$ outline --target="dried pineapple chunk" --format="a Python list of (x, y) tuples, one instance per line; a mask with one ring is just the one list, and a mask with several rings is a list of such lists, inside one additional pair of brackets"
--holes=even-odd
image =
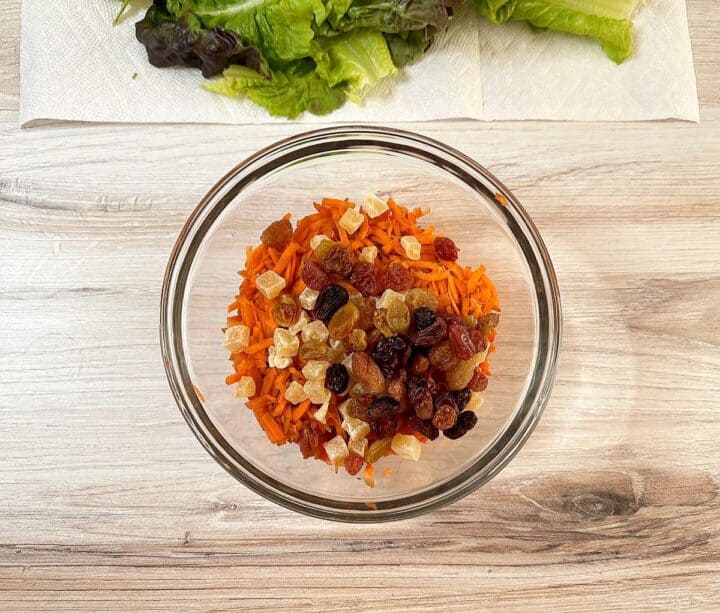
[(464, 410), (469, 410), (474, 411), (478, 410), (482, 407), (484, 403), (484, 399), (482, 395), (478, 392), (472, 391), (470, 399)]
[(368, 442), (366, 438), (363, 438), (354, 440), (352, 438), (348, 443), (348, 448), (350, 452), (353, 452), (362, 457), (364, 457), (366, 450), (367, 452)]
[(256, 277), (256, 286), (258, 290), (266, 299), (273, 299), (279, 295), (282, 290), (286, 287), (286, 282), (284, 278), (273, 271), (269, 270)]
[(286, 400), (292, 404), (296, 405), (300, 403), (306, 399), (306, 395), (304, 391), (303, 387), (300, 383), (296, 381), (292, 381), (288, 386), (285, 392), (284, 396)]
[(277, 356), (277, 351), (275, 346), (271, 345), (268, 349), (268, 366), (274, 368), (281, 369), (286, 368), (292, 364), (292, 358), (288, 357), (281, 357)]
[(373, 194), (366, 196), (363, 203), (362, 208), (369, 218), (375, 218), (389, 210), (389, 206), (383, 201)]
[(296, 335), (304, 329), (304, 327), (310, 323), (310, 318), (306, 311), (302, 310), (301, 311), (297, 321), (293, 324), (287, 328), (292, 334)]
[(326, 372), (330, 365), (330, 362), (325, 360), (310, 360), (302, 369), (302, 374), (309, 380), (320, 380), (324, 381)]
[(349, 454), (348, 448), (342, 436), (338, 435), (332, 439), (323, 444), (324, 447), (329, 459), (335, 466), (339, 466)]
[(340, 218), (338, 225), (344, 229), (349, 234), (354, 234), (361, 226), (365, 218), (363, 214), (349, 207)]
[(380, 297), (376, 302), (376, 309), (388, 309), (391, 304), (397, 300), (404, 302), (405, 300), (405, 295), (388, 288), (383, 293)]
[(254, 379), (250, 376), (245, 375), (240, 378), (234, 391), (234, 397), (239, 398), (248, 398), (252, 396), (256, 393), (256, 385)]
[(391, 443), (391, 448), (397, 455), (410, 460), (416, 461), (420, 458), (422, 446), (418, 439), (414, 436), (397, 433), (394, 436)]
[(311, 249), (315, 250), (324, 240), (332, 240), (327, 235), (321, 234), (316, 234), (310, 241), (310, 245)]
[(360, 261), (367, 262), (372, 264), (374, 263), (378, 253), (378, 248), (375, 246), (367, 246), (369, 247), (364, 247), (361, 251), (359, 258)]
[(308, 287), (302, 290), (298, 297), (299, 302), (302, 308), (308, 310), (314, 309), (317, 299), (319, 295), (319, 292)]
[(352, 400), (348, 399), (344, 401), (338, 406), (338, 410), (343, 419), (348, 419), (349, 416), (347, 412), (351, 401)]
[(313, 418), (320, 422), (324, 424), (326, 423), (328, 408), (329, 410), (329, 402), (325, 401), (327, 402), (322, 403), (322, 404), (318, 410), (313, 413)]
[(347, 432), (351, 440), (361, 439), (366, 437), (366, 435), (370, 432), (370, 428), (369, 424), (359, 419), (349, 417), (344, 419), (341, 425), (343, 429)]
[(244, 350), (248, 346), (250, 337), (250, 328), (243, 324), (239, 324), (227, 328), (225, 332), (224, 345), (225, 348), (232, 353), (237, 353)]
[(315, 404), (322, 404), (329, 400), (331, 396), (330, 392), (324, 385), (324, 381), (320, 380), (309, 380), (303, 385), (303, 389), (308, 399)]
[(275, 329), (273, 336), (273, 340), (276, 350), (276, 357), (281, 358), (290, 358), (298, 354), (300, 344), (296, 334), (293, 333), (286, 329), (279, 327)]
[(415, 236), (403, 236), (400, 241), (402, 247), (405, 251), (406, 256), (412, 260), (419, 260), (421, 256), (421, 245), (418, 240)]
[(318, 342), (322, 343), (326, 341), (329, 335), (326, 325), (321, 320), (316, 320), (306, 325), (302, 332), (302, 338), (303, 342)]

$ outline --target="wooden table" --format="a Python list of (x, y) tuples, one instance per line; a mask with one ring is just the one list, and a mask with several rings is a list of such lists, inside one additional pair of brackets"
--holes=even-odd
[(676, 122), (604, 124), (440, 122), (403, 126), (443, 140), (482, 161), (512, 188), (538, 224), (556, 265), (564, 301), (564, 344), (555, 391), (538, 429), (518, 457), (490, 484), (457, 504), (421, 518), (394, 524), (357, 527), (309, 519), (273, 505), (239, 485), (208, 457), (186, 426), (168, 390), (159, 354), (157, 327), (161, 278), (171, 246), (188, 213), (217, 177), (247, 154), (295, 131), (297, 127), (74, 125), (56, 123), (25, 130), (17, 127), (19, 0), (0, 1), (0, 610), (197, 610), (226, 608), (304, 610), (456, 609), (476, 611), (484, 607), (571, 610), (598, 608), (720, 610), (720, 36), (720, 22), (714, 0), (688, 1), (703, 119), (700, 125)]

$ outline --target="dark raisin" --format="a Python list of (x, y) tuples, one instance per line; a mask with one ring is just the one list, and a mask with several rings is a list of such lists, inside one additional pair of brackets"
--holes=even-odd
[(456, 261), (458, 258), (458, 250), (455, 244), (451, 239), (444, 237), (437, 237), (434, 242), (435, 251), (438, 258), (447, 261)]
[(429, 360), (431, 364), (440, 370), (444, 371), (448, 371), (455, 367), (458, 363), (459, 359), (452, 349), (449, 341), (446, 340), (439, 343), (432, 348), (428, 355)]
[(397, 336), (381, 337), (373, 348), (371, 354), (373, 358), (383, 371), (392, 372), (399, 367), (405, 352), (408, 348), (407, 342), (401, 337)]
[(320, 291), (329, 284), (330, 280), (326, 272), (316, 263), (311, 260), (307, 260), (305, 263), (301, 272), (301, 277), (305, 285), (316, 291)]
[(344, 465), (345, 469), (349, 474), (353, 476), (358, 474), (362, 468), (364, 464), (364, 458), (356, 453), (352, 452), (344, 459)]
[(487, 349), (488, 343), (483, 332), (479, 329), (473, 329), (469, 331), (469, 335), (472, 342), (475, 347), (476, 352), (482, 352)]
[(271, 223), (262, 233), (260, 238), (262, 243), (268, 247), (272, 247), (277, 249), (288, 243), (292, 236), (293, 231), (292, 226), (289, 220), (282, 219)]
[(468, 387), (452, 392), (456, 405), (460, 411), (464, 410), (470, 400), (472, 394), (472, 390)]
[(325, 382), (325, 386), (332, 392), (336, 394), (341, 394), (345, 392), (349, 383), (349, 374), (346, 366), (341, 363), (334, 363), (326, 371)]
[(419, 307), (413, 311), (414, 325), (416, 330), (421, 330), (426, 328), (433, 324), (436, 318), (436, 312), (427, 307)]
[(376, 398), (370, 405), (367, 410), (368, 419), (375, 420), (397, 413), (400, 409), (400, 405), (398, 401), (388, 396), (381, 396), (383, 397)]
[(412, 430), (426, 437), (430, 440), (438, 439), (439, 433), (438, 429), (434, 426), (430, 420), (424, 420), (412, 414), (407, 421), (407, 426)]
[(326, 272), (333, 274), (341, 278), (345, 278), (349, 276), (353, 269), (353, 257), (349, 248), (341, 244), (335, 244), (329, 249), (325, 255), (322, 265)]
[(349, 293), (345, 288), (339, 285), (331, 283), (322, 289), (317, 299), (314, 313), (316, 318), (322, 320), (327, 325), (335, 312), (349, 301)]
[(463, 323), (463, 318), (458, 315), (454, 313), (441, 313), (440, 315), (445, 321), (448, 327), (453, 324), (458, 323)]
[(406, 268), (398, 263), (391, 263), (388, 267), (386, 274), (386, 287), (396, 291), (401, 292), (410, 289), (413, 284), (413, 274)]
[(443, 318), (436, 318), (434, 322), (429, 326), (421, 330), (417, 330), (413, 331), (409, 338), (413, 344), (428, 347), (435, 345), (447, 335), (447, 325)]
[(471, 390), (476, 392), (480, 392), (484, 391), (487, 387), (489, 381), (487, 376), (481, 371), (476, 371), (473, 375), (468, 385)]
[(377, 419), (370, 422), (372, 432), (375, 433), (378, 438), (386, 438), (391, 437), (398, 431), (399, 423), (398, 417), (394, 415), (391, 415), (386, 417)]
[(320, 436), (324, 430), (324, 425), (314, 420), (307, 420), (300, 434), (298, 442), (303, 457), (307, 459), (316, 453), (320, 443)]
[(432, 424), (440, 430), (445, 430), (454, 426), (457, 420), (458, 411), (452, 396), (447, 393), (438, 395), (435, 400), (435, 412), (432, 419)]
[(430, 419), (433, 415), (433, 401), (429, 390), (425, 389), (417, 392), (412, 403), (412, 405), (416, 415), (421, 419)]
[(350, 277), (350, 282), (357, 290), (361, 294), (366, 297), (375, 296), (380, 293), (380, 287), (375, 274), (374, 265), (367, 262), (358, 262), (353, 268)]
[(462, 360), (470, 359), (476, 352), (476, 350), (467, 329), (463, 323), (452, 323), (448, 329), (448, 336), (450, 347), (455, 355)]
[(452, 427), (443, 431), (443, 434), (447, 437), (454, 440), (463, 436), (475, 427), (478, 420), (476, 414), (472, 411), (464, 411), (459, 414), (455, 425)]

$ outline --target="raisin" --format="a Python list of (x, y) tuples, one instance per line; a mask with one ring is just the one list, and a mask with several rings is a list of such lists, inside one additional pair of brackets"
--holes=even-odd
[(475, 347), (476, 351), (482, 353), (488, 348), (488, 344), (483, 333), (480, 329), (472, 329), (469, 333), (470, 338), (473, 343)]
[(498, 326), (500, 318), (500, 313), (496, 311), (492, 311), (486, 314), (485, 314), (479, 318), (478, 323), (478, 328), (482, 330), (485, 336), (489, 335)]
[(347, 414), (351, 417), (365, 421), (369, 419), (367, 414), (367, 410), (372, 401), (372, 397), (368, 395), (359, 395), (359, 396), (352, 398), (347, 406)]
[(436, 312), (427, 307), (419, 307), (413, 311), (414, 326), (416, 330), (421, 330), (426, 328), (433, 324), (436, 318)]
[(455, 244), (451, 239), (444, 237), (437, 237), (434, 242), (435, 251), (438, 258), (444, 260), (452, 262), (458, 260), (458, 250)]
[(407, 372), (405, 368), (399, 368), (396, 374), (396, 380), (400, 381), (402, 383), (406, 383), (407, 379)]
[(393, 370), (399, 366), (401, 354), (405, 351), (408, 346), (406, 341), (400, 336), (381, 337), (373, 348), (371, 354), (376, 363), (381, 366), (386, 366), (390, 369)]
[(358, 382), (362, 384), (369, 394), (378, 394), (382, 393), (385, 387), (384, 377), (378, 366), (369, 354), (363, 351), (353, 352), (352, 359), (352, 370), (354, 375)]
[(452, 323), (448, 329), (448, 337), (450, 347), (456, 356), (463, 360), (469, 359), (477, 352), (466, 327), (461, 323)]
[(306, 286), (314, 290), (319, 291), (329, 284), (330, 280), (326, 272), (316, 263), (311, 260), (307, 260), (305, 263), (301, 272), (301, 277)]
[(341, 244), (334, 244), (327, 252), (322, 262), (322, 266), (327, 273), (333, 274), (341, 278), (345, 278), (349, 276), (353, 269), (353, 257), (349, 248)]
[(380, 292), (380, 287), (375, 274), (374, 265), (367, 262), (359, 262), (353, 266), (349, 281), (364, 297), (377, 296)]
[(373, 400), (367, 410), (368, 419), (375, 420), (387, 417), (400, 411), (400, 406), (399, 401), (387, 396), (382, 396)]
[(421, 288), (414, 288), (407, 291), (405, 295), (405, 303), (410, 309), (414, 310), (420, 307), (427, 307), (434, 311), (437, 311), (439, 305), (438, 298), (430, 292)]
[(329, 251), (336, 243), (329, 239), (323, 239), (317, 246), (314, 250), (312, 257), (314, 261), (324, 268), (324, 261)]
[(421, 375), (425, 373), (428, 369), (430, 365), (430, 362), (427, 356), (418, 353), (413, 355), (410, 361), (410, 370), (413, 374), (417, 375)]
[(452, 392), (456, 405), (460, 411), (464, 410), (470, 400), (472, 394), (472, 390), (468, 387)]
[(391, 263), (388, 267), (386, 274), (386, 287), (396, 291), (401, 292), (409, 289), (412, 287), (414, 279), (412, 273), (405, 267), (398, 263)]
[(454, 440), (464, 436), (467, 432), (471, 430), (476, 426), (478, 419), (475, 413), (471, 411), (463, 411), (458, 416), (456, 424), (451, 428), (444, 430), (443, 434), (447, 437)]
[(264, 245), (278, 249), (289, 242), (293, 234), (292, 225), (289, 220), (282, 219), (271, 223), (262, 233), (260, 239)]
[(331, 363), (336, 363), (341, 362), (345, 359), (346, 355), (346, 348), (344, 342), (337, 342), (330, 346), (327, 352), (327, 360)]
[(482, 392), (487, 388), (489, 380), (487, 376), (481, 371), (476, 371), (473, 375), (468, 385), (471, 390), (477, 392)]
[(428, 419), (432, 417), (434, 408), (432, 396), (429, 389), (426, 380), (417, 376), (410, 379), (408, 383), (408, 399), (416, 414), (421, 419)]
[(358, 474), (362, 468), (365, 462), (363, 457), (353, 452), (352, 452), (344, 459), (344, 465), (345, 469), (349, 474), (353, 476)]
[(373, 316), (373, 321), (375, 328), (381, 332), (385, 336), (389, 337), (394, 335), (393, 331), (390, 327), (387, 320), (387, 309), (376, 309)]
[(389, 306), (386, 315), (389, 327), (396, 333), (405, 333), (408, 329), (410, 325), (410, 313), (408, 308), (403, 301), (398, 299), (392, 302)]
[(453, 324), (459, 323), (463, 323), (463, 318), (458, 315), (454, 313), (441, 313), (440, 315), (445, 321), (448, 327)]
[(324, 425), (314, 420), (307, 420), (299, 436), (298, 442), (303, 458), (307, 459), (315, 454), (320, 444), (320, 437), (324, 430)]
[(293, 297), (285, 293), (278, 301), (273, 304), (271, 311), (272, 316), (276, 324), (283, 327), (288, 327), (297, 321), (300, 313), (300, 307)]
[(314, 312), (316, 318), (321, 320), (327, 324), (337, 310), (348, 302), (349, 298), (349, 293), (345, 288), (339, 285), (331, 283), (321, 290), (317, 300)]
[(366, 349), (367, 345), (367, 336), (365, 331), (356, 327), (349, 336), (349, 340), (353, 350), (358, 351)]
[(339, 308), (332, 317), (328, 325), (329, 336), (335, 339), (344, 339), (348, 337), (353, 330), (359, 318), (359, 312), (356, 306), (351, 303), (347, 303)]
[(458, 390), (467, 387), (473, 376), (476, 367), (479, 363), (481, 355), (477, 354), (466, 360), (461, 360), (452, 370), (448, 371), (446, 375), (448, 387), (452, 390)]
[(422, 419), (415, 415), (408, 417), (407, 426), (413, 431), (423, 435), (430, 440), (434, 440), (438, 438), (439, 432), (437, 428), (433, 425), (431, 421)]
[(405, 386), (400, 380), (394, 379), (387, 384), (387, 388), (386, 392), (388, 396), (399, 402), (403, 397), (405, 393)]
[(375, 433), (378, 438), (386, 438), (391, 437), (398, 431), (399, 423), (397, 416), (391, 415), (386, 417), (377, 419), (370, 422), (372, 432)]
[(449, 341), (445, 340), (434, 346), (429, 353), (428, 357), (431, 364), (440, 370), (444, 371), (448, 371), (455, 367), (458, 363), (459, 359), (453, 351)]
[(434, 377), (432, 372), (428, 372), (425, 376), (425, 380), (429, 390), (433, 396), (434, 396), (443, 392), (446, 391), (446, 387), (442, 381), (438, 380), (436, 372)]
[(444, 339), (447, 333), (447, 326), (443, 318), (436, 318), (434, 322), (429, 326), (421, 330), (415, 330), (410, 336), (411, 342), (416, 345), (428, 347), (432, 346)]
[(359, 311), (359, 317), (357, 325), (358, 328), (365, 331), (369, 330), (374, 324), (374, 319), (375, 307), (372, 300), (362, 297), (356, 305)]
[(328, 353), (328, 347), (325, 343), (317, 341), (312, 341), (301, 344), (298, 352), (298, 356), (302, 361), (317, 360), (321, 360), (326, 358)]
[(341, 363), (334, 363), (326, 370), (325, 379), (325, 386), (332, 392), (339, 395), (345, 392), (349, 383), (349, 374), (346, 367)]
[(452, 427), (457, 423), (458, 411), (453, 398), (448, 392), (437, 396), (434, 401), (435, 407), (435, 412), (432, 419), (433, 425), (440, 430), (445, 430)]
[(476, 318), (472, 315), (467, 315), (467, 316), (463, 318), (463, 322), (466, 327), (468, 330), (472, 330), (477, 327), (478, 322)]

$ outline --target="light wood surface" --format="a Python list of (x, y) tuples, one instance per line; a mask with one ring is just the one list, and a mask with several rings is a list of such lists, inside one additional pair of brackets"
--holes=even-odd
[(52, 123), (24, 131), (17, 127), (19, 0), (0, 0), (0, 610), (390, 610), (516, 608), (543, 610), (720, 610), (720, 29), (714, 0), (688, 1), (701, 105), (701, 125), (674, 122), (606, 124), (436, 122), (403, 126), (443, 140), (480, 160), (512, 188), (538, 224), (556, 265), (564, 302), (565, 334), (556, 388), (538, 429), (518, 457), (488, 486), (446, 509), (403, 523), (357, 527), (309, 519), (272, 505), (238, 484), (207, 456), (184, 423), (167, 388), (159, 353), (157, 328), (161, 277), (174, 239), (191, 208), (218, 177), (247, 154), (297, 130), (293, 127), (74, 125)]

